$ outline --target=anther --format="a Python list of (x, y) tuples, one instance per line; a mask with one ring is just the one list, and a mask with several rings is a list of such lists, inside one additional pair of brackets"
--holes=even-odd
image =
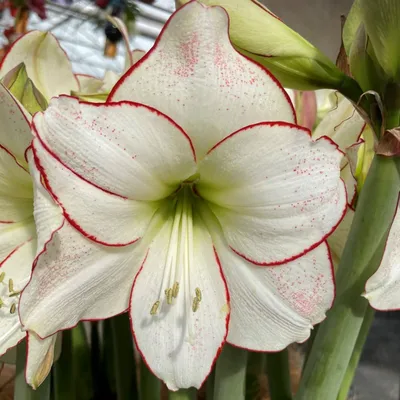
[(173, 289), (171, 288), (170, 287), (167, 291), (166, 295), (167, 297), (167, 303), (171, 305), (173, 300)]
[(15, 313), (16, 309), (16, 304), (14, 303), (13, 302), (10, 308), (10, 313), (13, 314)]
[(150, 315), (155, 315), (157, 313), (160, 303), (160, 301), (156, 301), (153, 305), (150, 312)]
[(5, 277), (5, 272), (2, 272), (0, 275), (0, 283), (2, 283)]
[(9, 292), (13, 293), (11, 292), (14, 292), (13, 281), (12, 279), (11, 279), (10, 278), (8, 284)]
[(3, 304), (4, 304), (2, 299), (0, 297), (0, 308), (2, 308)]
[(172, 295), (175, 299), (178, 295), (179, 291), (179, 283), (177, 282), (175, 282), (172, 289)]
[(196, 296), (193, 300), (192, 307), (192, 311), (195, 312), (197, 311), (200, 304), (200, 301)]
[(195, 288), (196, 297), (200, 303), (201, 299), (202, 301), (202, 294), (201, 290), (197, 287), (198, 288)]
[(10, 294), (9, 293), (9, 297), (13, 297), (17, 296), (22, 292), (20, 291), (16, 291), (14, 292)]

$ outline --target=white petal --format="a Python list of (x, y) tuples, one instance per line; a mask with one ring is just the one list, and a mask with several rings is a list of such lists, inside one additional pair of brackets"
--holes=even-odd
[[(209, 234), (198, 220), (194, 226), (194, 261), (189, 270), (190, 284), (180, 282), (179, 294), (171, 306), (166, 303), (163, 289), (160, 297), (165, 271), (165, 261), (169, 244), (170, 222), (167, 222), (153, 241), (144, 264), (135, 281), (132, 292), (130, 309), (133, 333), (138, 348), (153, 373), (165, 382), (170, 390), (191, 387), (200, 387), (210, 372), (213, 364), (225, 340), (229, 318), (229, 296)], [(202, 299), (196, 313), (191, 309), (196, 287), (201, 289)], [(162, 300), (156, 315), (149, 315), (153, 305), (157, 299)]]
[(0, 82), (0, 119), (1, 123), (0, 130), (0, 145), (5, 148), (15, 156), (20, 163), (25, 163), (24, 155), (26, 148), (31, 144), (32, 137), (29, 123), (25, 115), (20, 106), (4, 86)]
[(32, 216), (33, 211), (32, 188), (32, 183), (29, 173), (17, 161), (13, 155), (0, 146), (0, 223), (8, 223), (21, 221)]
[(346, 207), (346, 195), (344, 185), (340, 178), (340, 171), (339, 167), (342, 154), (329, 139), (323, 138), (315, 142), (311, 140), (307, 130), (294, 125), (282, 123), (263, 123), (248, 127), (231, 135), (213, 148), (199, 166), (200, 180), (196, 187), (198, 194), (210, 202), (210, 207), (219, 220), (228, 243), (238, 253), (254, 263), (262, 265), (274, 265), (286, 262), (302, 255), (322, 242), (334, 229), (344, 215)]
[(216, 219), (205, 204), (199, 200), (198, 204), (201, 215), (212, 237), (228, 287), (231, 303), (231, 318), (227, 341), (234, 345), (256, 351), (279, 351), (294, 342), (302, 342), (309, 337), (312, 326), (324, 319), (326, 311), (331, 307), (334, 296), (334, 282), (332, 264), (327, 244), (323, 243), (300, 258), (282, 265), (270, 267), (263, 267), (257, 266), (236, 255), (228, 246), (223, 237), (222, 230)]
[(381, 262), (377, 271), (368, 280), (366, 284), (364, 296), (369, 300), (371, 306), (376, 309), (384, 311), (391, 310), (396, 310), (400, 309), (400, 223), (399, 202), (396, 213), (391, 227), (389, 233)]
[(34, 119), (34, 126), (38, 137), (49, 151), (66, 166), (80, 176), (101, 188), (118, 195), (138, 200), (158, 200), (167, 196), (176, 190), (178, 184), (196, 172), (195, 155), (189, 138), (175, 123), (157, 111), (141, 105), (125, 103), (98, 105), (99, 104), (80, 103), (76, 98), (62, 97), (52, 100), (45, 113), (37, 115)]
[(158, 202), (144, 202), (127, 199), (113, 194), (97, 187), (87, 181), (82, 179), (61, 163), (43, 147), (39, 140), (35, 139), (33, 143), (35, 162), (45, 182), (46, 187), (51, 193), (53, 197), (63, 209), (65, 218), (77, 229), (88, 238), (99, 243), (116, 246), (121, 246), (135, 242), (141, 237), (158, 206)]
[(130, 293), (134, 278), (143, 259), (145, 254), (137, 245), (115, 248), (99, 245), (83, 237), (66, 221), (61, 229), (53, 233), (51, 240), (46, 244), (46, 249), (38, 258), (30, 282), (21, 295), (20, 304), (20, 317), (25, 328), (34, 331), (43, 339), (61, 329), (68, 329), (76, 325), (80, 320), (91, 319), (104, 319), (125, 311), (128, 307)]
[[(19, 296), (9, 297), (9, 290), (8, 283), (11, 278), (13, 282), (13, 290), (18, 291), (22, 290), (29, 280), (36, 249), (36, 240), (30, 240), (22, 244), (11, 253), (4, 261), (0, 263), (0, 273), (5, 273), (3, 281), (0, 285), (0, 297), (2, 301), (2, 306), (0, 309), (0, 354), (3, 354), (10, 348), (17, 345), (27, 335), (22, 330), (18, 314), (18, 300)], [(12, 304), (15, 304), (15, 312), (10, 313)]]
[(109, 101), (131, 100), (152, 106), (169, 116), (183, 128), (191, 138), (196, 149), (197, 156), (201, 159), (209, 148), (233, 131), (252, 123), (269, 120), (294, 121), (294, 111), (287, 94), (277, 81), (261, 66), (245, 58), (235, 51), (230, 42), (228, 34), (228, 16), (221, 7), (206, 7), (197, 2), (191, 2), (177, 11), (167, 23), (152, 49), (123, 76), (110, 95)]
[(356, 197), (357, 191), (357, 181), (354, 176), (351, 167), (350, 162), (346, 162), (348, 163), (341, 169), (341, 174), (340, 174), (343, 181), (345, 183), (347, 195), (347, 200), (349, 205), (353, 205), (354, 202)]
[(336, 269), (340, 261), (347, 239), (350, 230), (354, 215), (354, 211), (351, 207), (347, 207), (347, 210), (345, 216), (333, 233), (328, 237), (327, 242), (329, 246), (331, 253), (333, 262)]
[(79, 91), (80, 93), (89, 94), (99, 93), (101, 90), (104, 83), (102, 79), (96, 78), (92, 76), (88, 75), (80, 74), (76, 74), (75, 76), (79, 83)]
[(32, 217), (31, 218), (20, 222), (7, 224), (0, 224), (0, 262), (4, 261), (8, 257), (18, 248), (25, 243), (35, 238), (36, 234), (35, 229), (35, 225)]
[(0, 66), (0, 76), (4, 76), (10, 70), (24, 61), (28, 75), (38, 89), (47, 99), (60, 94), (70, 94), (71, 90), (78, 90), (78, 82), (72, 72), (71, 64), (66, 54), (59, 44), (56, 38), (49, 32), (31, 31), (13, 43), (12, 47), (5, 56)]
[(327, 245), (324, 243), (296, 260), (283, 265), (272, 267), (261, 267), (253, 265), (235, 254), (227, 246), (217, 247), (217, 253), (220, 258), (231, 296), (231, 321), (227, 340), (232, 344), (248, 349), (260, 351), (278, 351), (283, 349), (293, 342), (304, 342), (309, 336), (313, 325), (322, 321), (325, 317), (325, 312), (332, 306), (334, 295), (334, 283), (332, 266)]
[[(355, 109), (351, 102), (345, 98), (343, 98), (336, 107), (325, 116), (314, 131), (313, 136), (313, 140), (323, 136), (327, 136), (335, 142), (343, 152), (349, 147), (358, 141), (365, 127), (365, 122)], [(346, 160), (342, 159), (342, 168)]]
[(38, 337), (35, 333), (29, 331), (27, 338), (27, 355), (25, 373), (26, 382), (35, 389), (43, 382), (49, 373), (53, 364), (54, 356), (54, 351), (57, 335), (53, 335), (43, 340)]
[(30, 148), (27, 153), (27, 157), (32, 179), (34, 183), (34, 214), (37, 236), (37, 254), (41, 253), (46, 243), (50, 240), (52, 233), (60, 228), (64, 222), (64, 218), (62, 209), (53, 199), (44, 187), (40, 174), (35, 164), (32, 151)]

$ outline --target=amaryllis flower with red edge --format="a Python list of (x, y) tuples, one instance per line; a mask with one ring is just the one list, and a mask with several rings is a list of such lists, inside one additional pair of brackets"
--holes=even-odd
[[(0, 356), (26, 338), (29, 344), (27, 353), (26, 376), (26, 381), (36, 388), (44, 379), (52, 366), (56, 334), (44, 340), (40, 340), (35, 333), (23, 331), (18, 314), (21, 292), (30, 279), (31, 272), (36, 253), (42, 251), (45, 244), (54, 230), (59, 227), (63, 220), (60, 207), (55, 203), (41, 184), (39, 174), (33, 163), (27, 164), (32, 155), (29, 149), (32, 138), (30, 127), (30, 116), (7, 90), (4, 86), (0, 84), (0, 254)], [(34, 212), (33, 207), (34, 200), (36, 205)], [(36, 186), (31, 182), (36, 179)]]
[(71, 328), (80, 320), (104, 319), (129, 310), (132, 332), (139, 350), (152, 371), (173, 390), (202, 384), (225, 342), (257, 351), (279, 351), (292, 342), (307, 340), (313, 325), (322, 320), (333, 299), (334, 291), (331, 260), (325, 240), (341, 220), (346, 208), (346, 190), (339, 176), (342, 154), (331, 140), (323, 137), (313, 142), (309, 131), (295, 124), (293, 108), (283, 88), (265, 69), (236, 52), (228, 38), (228, 18), (224, 9), (191, 2), (176, 12), (168, 22), (151, 50), (123, 76), (114, 88), (107, 104), (88, 104), (66, 96), (53, 99), (45, 112), (35, 114), (33, 152), (44, 185), (62, 208), (65, 220), (63, 226), (55, 232), (37, 261), (31, 280), (21, 297), (20, 314), (23, 325), (44, 338), (59, 330)]

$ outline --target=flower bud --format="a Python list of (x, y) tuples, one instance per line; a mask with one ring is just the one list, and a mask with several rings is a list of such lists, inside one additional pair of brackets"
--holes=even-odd
[[(229, 2), (225, 0), (200, 0), (207, 5), (220, 5), (226, 10), (230, 18), (230, 34), (231, 40), (237, 50), (268, 68), (281, 82), (286, 87), (301, 90), (313, 90), (323, 88), (339, 88), (342, 81), (347, 77), (333, 64), (331, 60), (305, 39), (286, 25), (266, 8), (255, 0), (233, 0)], [(178, 5), (184, 4), (188, 0), (177, 0)]]
[(26, 68), (24, 63), (19, 64), (5, 75), (1, 81), (1, 82), (13, 95), (31, 115), (39, 111), (44, 111), (47, 107), (47, 102), (45, 98), (35, 86), (27, 74)]

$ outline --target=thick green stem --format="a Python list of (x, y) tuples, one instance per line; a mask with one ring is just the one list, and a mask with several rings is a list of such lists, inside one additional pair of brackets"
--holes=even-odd
[(357, 339), (356, 344), (351, 357), (350, 362), (347, 368), (340, 390), (337, 400), (347, 400), (349, 391), (354, 378), (355, 373), (362, 353), (363, 348), (369, 332), (369, 330), (374, 319), (375, 311), (370, 307), (368, 307), (364, 317), (363, 323), (360, 330), (359, 335)]
[(214, 392), (215, 374), (215, 369), (214, 367), (212, 371), (210, 374), (207, 379), (206, 384), (206, 400), (213, 400), (214, 398)]
[(141, 359), (140, 366), (140, 400), (160, 400), (160, 395), (161, 387), (160, 380), (154, 375), (152, 373)]
[(244, 400), (245, 396), (246, 370), (248, 351), (226, 344), (223, 349), (217, 361), (215, 376), (214, 400), (229, 400), (233, 399), (238, 400)]
[(170, 391), (168, 396), (168, 400), (195, 400), (196, 396), (196, 391), (193, 387), (188, 389), (182, 389), (174, 392)]
[(291, 384), (290, 379), (290, 368), (289, 364), (288, 349), (283, 349), (285, 350), (275, 353), (271, 353), (267, 354), (267, 369), (269, 388), (270, 392), (271, 400), (292, 400)]
[(389, 229), (396, 209), (400, 186), (400, 180), (396, 165), (400, 160), (375, 156), (359, 198), (353, 222), (336, 276), (337, 294), (333, 308), (328, 313), (328, 317), (320, 326), (296, 396), (296, 400), (309, 400), (313, 399), (336, 400), (363, 322), (368, 305), (367, 300), (361, 296), (364, 291), (365, 282), (377, 269), (381, 260)]
[(117, 395), (117, 400), (127, 400), (137, 398), (136, 370), (136, 366), (134, 354), (133, 343), (128, 314), (125, 313), (112, 318), (111, 323), (111, 330), (113, 341), (113, 345), (114, 363), (116, 383)]
[(260, 385), (261, 381), (261, 377), (266, 374), (266, 354), (259, 352), (252, 352), (248, 351), (248, 358), (246, 374), (246, 385), (245, 396), (246, 400), (253, 400), (259, 398), (262, 394)]
[(14, 400), (50, 400), (50, 375), (46, 378), (44, 382), (40, 385), (38, 389), (34, 390), (26, 383), (25, 376), (26, 354), (27, 348), (26, 344), (26, 340), (25, 340), (19, 344), (17, 348), (16, 371), (16, 375), (14, 383)]

